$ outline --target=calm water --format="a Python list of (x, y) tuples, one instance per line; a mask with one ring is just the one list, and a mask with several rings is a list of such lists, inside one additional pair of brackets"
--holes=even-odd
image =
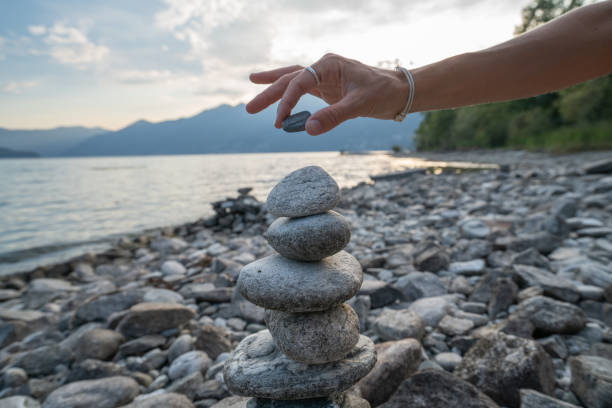
[(403, 168), (425, 166), (421, 160), (392, 158), (384, 154), (360, 155), (341, 155), (335, 152), (312, 153), (290, 153), (178, 156), (48, 159), (26, 159), (0, 160), (0, 274), (29, 269), (42, 264), (64, 260), (87, 251), (101, 250), (119, 236), (151, 228), (179, 224), (213, 214), (209, 203), (230, 196), (236, 196), (237, 188), (249, 186), (254, 188), (253, 195), (263, 200), (271, 188), (278, 180), (291, 171), (304, 166), (314, 164), (322, 166), (345, 188), (369, 179), (369, 175), (399, 170)]

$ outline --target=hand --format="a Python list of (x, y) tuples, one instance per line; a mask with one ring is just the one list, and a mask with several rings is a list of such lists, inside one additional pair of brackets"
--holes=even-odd
[(401, 72), (368, 66), (356, 61), (333, 54), (327, 54), (311, 66), (318, 74), (321, 84), (317, 86), (315, 78), (311, 73), (296, 65), (258, 73), (250, 74), (250, 80), (257, 84), (272, 84), (247, 104), (245, 109), (252, 114), (259, 112), (280, 99), (274, 126), (280, 129), (283, 119), (290, 115), (302, 95), (309, 93), (322, 99), (330, 105), (314, 113), (306, 123), (306, 131), (311, 135), (317, 135), (327, 132), (346, 120), (358, 117), (369, 117), (381, 119), (393, 119), (405, 106), (409, 93), (409, 84)]

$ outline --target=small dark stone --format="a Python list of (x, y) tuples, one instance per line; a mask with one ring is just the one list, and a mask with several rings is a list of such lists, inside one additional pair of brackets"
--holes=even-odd
[(305, 125), (307, 120), (312, 114), (308, 111), (303, 111), (289, 116), (282, 121), (282, 128), (287, 132), (299, 132), (305, 130)]

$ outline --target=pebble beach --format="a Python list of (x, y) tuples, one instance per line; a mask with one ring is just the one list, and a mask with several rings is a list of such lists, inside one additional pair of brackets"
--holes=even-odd
[[(345, 399), (331, 406), (356, 407), (365, 399), (372, 407), (572, 407), (603, 408), (612, 406), (612, 151), (560, 155), (514, 151), (482, 151), (415, 155), (429, 160), (497, 164), (495, 169), (436, 168), (400, 173), (343, 190), (335, 211), (350, 224), (350, 239), (343, 250), (355, 257), (364, 272), (360, 290), (346, 302), (358, 316), (360, 335), (374, 342), (378, 360), (371, 371), (348, 389)], [(233, 395), (224, 380), (223, 367), (242, 339), (266, 329), (265, 310), (244, 298), (236, 288), (241, 268), (275, 253), (264, 235), (275, 219), (245, 185), (236, 195), (212, 204), (215, 215), (185, 224), (121, 238), (106, 252), (82, 255), (69, 261), (7, 276), (0, 280), (0, 408), (110, 407), (232, 408), (245, 407), (249, 398)], [(274, 375), (263, 370), (259, 376)]]

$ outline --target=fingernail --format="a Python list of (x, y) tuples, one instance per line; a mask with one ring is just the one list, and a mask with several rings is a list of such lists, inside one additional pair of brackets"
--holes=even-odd
[(322, 129), (322, 125), (321, 124), (318, 120), (314, 119), (310, 120), (306, 123), (306, 129), (309, 134), (317, 134), (321, 133)]

